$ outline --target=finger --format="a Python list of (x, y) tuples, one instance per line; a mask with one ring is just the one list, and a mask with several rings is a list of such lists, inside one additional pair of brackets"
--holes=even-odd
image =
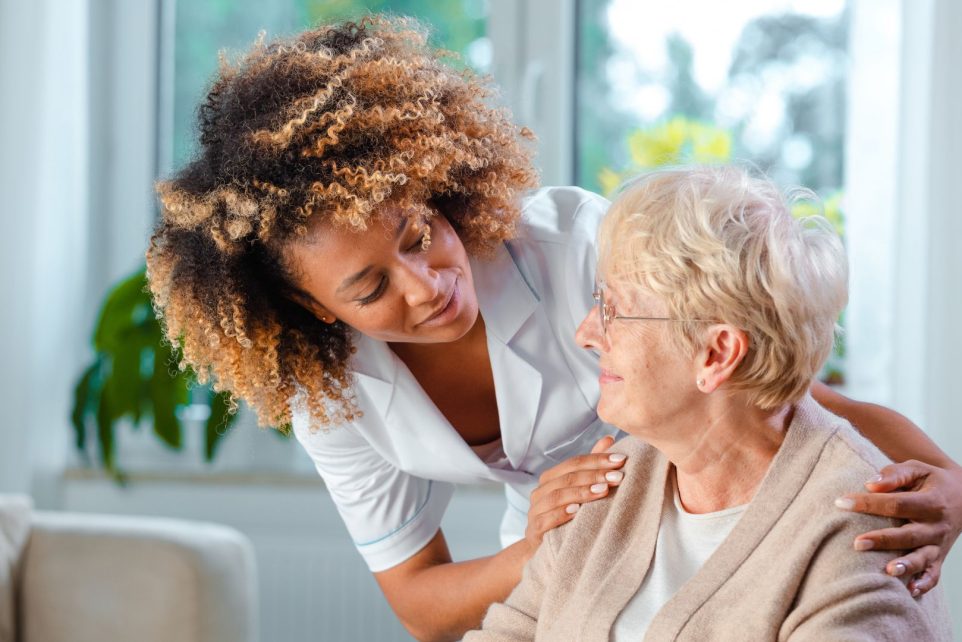
[(543, 472), (538, 483), (542, 485), (552, 480), (574, 471), (583, 470), (601, 470), (606, 471), (622, 467), (627, 459), (626, 455), (619, 453), (608, 453), (603, 452), (575, 456)]
[(538, 542), (542, 540), (544, 533), (549, 531), (572, 520), (580, 507), (579, 503), (571, 505), (543, 513), (529, 521), (529, 529), (530, 533), (526, 533), (527, 539), (533, 539)]
[(590, 453), (603, 453), (615, 443), (614, 437), (607, 434), (606, 436), (598, 440), (591, 450)]
[(920, 575), (914, 579), (909, 583), (908, 587), (913, 597), (918, 597), (925, 594), (932, 589), (939, 583), (940, 577), (941, 563), (937, 562), (929, 567)]
[[(536, 541), (540, 541), (544, 533), (572, 519), (581, 508), (583, 504), (605, 497), (608, 493), (608, 485), (600, 484), (590, 489), (568, 489), (572, 493), (569, 501), (540, 512), (537, 507), (532, 506), (532, 511), (535, 513), (533, 517), (529, 517), (529, 528), (534, 528)], [(580, 494), (573, 491), (582, 490)]]
[(835, 505), (843, 510), (904, 519), (926, 521), (936, 521), (940, 518), (937, 509), (930, 500), (930, 498), (919, 492), (901, 492), (897, 493), (868, 493), (850, 494), (836, 500)]
[(877, 476), (867, 481), (865, 485), (870, 491), (879, 493), (890, 492), (903, 488), (913, 488), (918, 482), (926, 477), (931, 471), (931, 467), (921, 462), (912, 460), (890, 465), (883, 467)]
[(911, 577), (919, 574), (926, 570), (929, 566), (937, 562), (939, 558), (940, 548), (937, 546), (925, 546), (891, 561), (886, 566), (886, 572), (890, 575), (897, 577)]
[(579, 500), (584, 489), (599, 485), (612, 486), (618, 486), (625, 477), (624, 473), (619, 470), (573, 470), (540, 485), (531, 492), (531, 505), (541, 504), (552, 507)]
[(854, 548), (859, 551), (878, 550), (913, 550), (924, 546), (941, 544), (944, 532), (939, 527), (928, 524), (909, 523), (900, 527), (882, 529), (861, 534), (854, 540)]
[(545, 507), (535, 512), (540, 512), (544, 509), (551, 509), (574, 502), (589, 501), (607, 493), (608, 487), (619, 485), (623, 478), (623, 473), (619, 471), (578, 471), (564, 476), (537, 488), (531, 495), (531, 506)]

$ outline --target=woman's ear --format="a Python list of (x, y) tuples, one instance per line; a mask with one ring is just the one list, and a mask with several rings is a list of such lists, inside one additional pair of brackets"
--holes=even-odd
[(749, 337), (744, 331), (728, 324), (716, 324), (709, 327), (704, 336), (704, 346), (699, 353), (696, 376), (696, 385), (702, 392), (709, 393), (715, 390), (731, 377), (747, 355), (750, 345)]
[(288, 294), (288, 298), (310, 312), (321, 321), (327, 324), (332, 324), (337, 320), (335, 315), (309, 295), (300, 291), (293, 291)]

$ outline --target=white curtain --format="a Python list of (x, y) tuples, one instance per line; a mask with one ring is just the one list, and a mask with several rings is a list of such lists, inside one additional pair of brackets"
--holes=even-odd
[(56, 506), (60, 479), (72, 451), (69, 421), (73, 385), (90, 354), (89, 341), (100, 304), (109, 285), (140, 266), (154, 210), (152, 188), (156, 164), (157, 0), (130, 2), (123, 0), (0, 0), (0, 163), (1, 226), (0, 233), (0, 342), (0, 491), (31, 492), (40, 506)]
[(88, 250), (87, 201), (87, 2), (0, 0), (0, 82), (4, 95), (0, 108), (0, 171), (3, 223), (0, 233), (0, 307), (0, 336), (4, 345), (0, 362), (0, 491), (35, 491), (48, 496), (68, 452), (68, 421), (70, 385), (80, 361), (89, 326), (84, 299)]
[[(962, 4), (955, 0), (855, 0), (852, 4), (852, 60), (847, 149), (847, 231), (852, 270), (848, 331), (850, 395), (894, 407), (918, 423), (958, 462), (962, 462), (962, 418), (957, 410), (959, 398), (958, 367), (962, 362), (962, 217), (959, 198), (962, 178)], [(962, 550), (956, 550), (944, 571), (943, 583), (955, 604), (962, 604)], [(962, 636), (961, 621), (956, 630)]]

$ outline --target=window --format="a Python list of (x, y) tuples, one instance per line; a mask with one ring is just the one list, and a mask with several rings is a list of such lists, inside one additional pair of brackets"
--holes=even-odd
[(806, 4), (807, 11), (794, 10), (792, 1), (710, 3), (682, 0), (671, 3), (641, 3), (630, 0), (582, 0), (578, 7), (577, 114), (577, 182), (590, 189), (609, 192), (613, 175), (625, 168), (643, 168), (668, 162), (737, 159), (753, 162), (784, 185), (804, 185), (826, 195), (842, 188), (846, 66), (848, 23), (844, 0)]
[(295, 33), (315, 24), (343, 17), (358, 17), (367, 12), (387, 11), (418, 18), (431, 27), (434, 44), (458, 53), (464, 62), (481, 72), (488, 72), (491, 62), (491, 43), (485, 36), (486, 4), (483, 0), (340, 0), (336, 1), (304, 0), (277, 0), (270, 2), (255, 0), (196, 0), (175, 3), (174, 39), (172, 163), (179, 168), (191, 157), (195, 138), (193, 129), (197, 105), (203, 98), (208, 81), (216, 71), (219, 51), (239, 52), (248, 49), (262, 29), (268, 38)]
[[(783, 187), (804, 186), (820, 195), (826, 214), (842, 233), (842, 197), (846, 111), (848, 13), (845, 0), (810, 2), (744, 0), (720, 3), (679, 0), (669, 3), (650, 3), (631, 0), (582, 0), (578, 2), (575, 161), (577, 183), (594, 191), (609, 195), (624, 178), (639, 171), (667, 164), (737, 160), (757, 165)], [(841, 383), (844, 346), (840, 344), (825, 374), (831, 380)], [(800, 216), (816, 210), (801, 203), (794, 212)]]

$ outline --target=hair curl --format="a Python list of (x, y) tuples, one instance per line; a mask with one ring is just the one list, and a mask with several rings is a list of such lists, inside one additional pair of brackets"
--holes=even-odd
[(537, 184), (527, 144), (531, 132), (513, 125), (507, 112), (487, 105), (493, 89), (469, 71), (456, 71), (444, 63), (445, 53), (428, 47), (426, 31), (412, 19), (371, 16), (362, 20), (318, 27), (290, 39), (264, 44), (263, 35), (235, 65), (222, 56), (221, 68), (199, 110), (199, 152), (193, 161), (171, 179), (157, 184), (163, 214), (147, 249), (148, 276), (155, 307), (169, 340), (182, 349), (181, 368), (192, 367), (199, 379), (248, 402), (262, 425), (283, 426), (291, 422), (290, 402), (302, 393), (312, 417), (322, 426), (355, 418), (348, 361), (353, 351), (349, 328), (341, 323), (325, 324), (296, 302), (300, 293), (285, 257), (285, 245), (304, 235), (318, 217), (359, 230), (366, 229), (388, 202), (409, 210), (427, 207), (448, 217), (470, 253), (481, 254), (516, 233), (520, 192)]
[[(847, 302), (847, 262), (841, 241), (827, 220), (819, 215), (795, 219), (779, 189), (768, 179), (755, 177), (737, 166), (694, 166), (655, 171), (627, 184), (609, 209), (599, 232), (600, 265), (607, 278), (643, 287), (667, 303), (670, 317), (683, 321), (670, 324), (669, 332), (677, 347), (692, 356), (700, 346), (704, 325), (692, 319), (709, 319), (731, 324), (747, 332), (750, 342), (748, 353), (727, 383), (730, 389), (743, 391), (751, 403), (766, 410), (801, 399), (832, 349), (838, 317)], [(796, 196), (809, 199), (815, 195), (802, 189)]]

